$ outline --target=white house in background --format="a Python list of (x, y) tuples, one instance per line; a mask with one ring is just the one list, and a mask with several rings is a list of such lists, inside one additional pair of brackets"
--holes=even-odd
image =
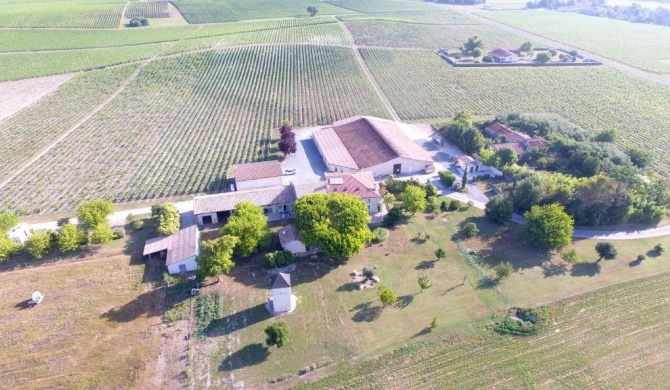
[(161, 259), (165, 259), (169, 274), (176, 274), (194, 271), (198, 268), (196, 259), (200, 252), (200, 233), (197, 227), (195, 225), (180, 230), (171, 236), (154, 238), (146, 241), (143, 254), (151, 259), (156, 255)]
[(274, 316), (286, 313), (292, 312), (295, 310), (297, 303), (297, 297), (291, 293), (291, 285), (290, 274), (284, 273), (278, 273), (271, 276), (270, 285), (272, 295), (266, 304), (266, 309)]
[(430, 154), (406, 135), (400, 126), (414, 126), (399, 123), (388, 120), (363, 116), (358, 116), (334, 122), (332, 126), (319, 128), (313, 132), (314, 141), (329, 171), (334, 172), (370, 172), (375, 177), (390, 175), (409, 174), (434, 171), (433, 159)]
[(455, 158), (455, 164), (459, 167), (461, 171), (467, 171), (468, 173), (472, 173), (479, 172), (482, 165), (480, 162), (469, 156), (464, 155)]
[(12, 228), (8, 233), (8, 238), (20, 244), (24, 244), (32, 235), (32, 230), (28, 224), (24, 223), (20, 223)]
[(281, 247), (285, 250), (290, 251), (294, 255), (299, 256), (305, 254), (308, 250), (307, 246), (301, 241), (298, 232), (294, 224), (290, 224), (285, 226), (278, 231), (278, 235)]
[(281, 186), (283, 173), (282, 167), (279, 161), (274, 160), (272, 161), (267, 161), (233, 165), (232, 169), (232, 173), (237, 191), (247, 190), (261, 188)]
[(494, 58), (494, 61), (500, 63), (513, 63), (519, 61), (519, 56), (513, 52), (500, 48), (496, 48), (496, 49), (489, 51), (488, 55)]
[(366, 171), (357, 173), (325, 173), (327, 193), (345, 193), (359, 197), (366, 203), (367, 209), (369, 214), (374, 214), (380, 212), (382, 199), (372, 173)]

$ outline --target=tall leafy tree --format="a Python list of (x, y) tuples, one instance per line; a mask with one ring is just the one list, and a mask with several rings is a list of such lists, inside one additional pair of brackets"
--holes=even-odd
[(10, 229), (19, 224), (20, 220), (18, 216), (12, 213), (6, 212), (0, 212), (0, 236), (4, 236), (8, 233)]
[(237, 204), (227, 224), (221, 230), (221, 234), (233, 236), (239, 238), (239, 243), (235, 246), (234, 255), (241, 257), (248, 257), (256, 253), (260, 249), (269, 244), (270, 235), (267, 218), (264, 213), (262, 208), (246, 201)]
[(489, 201), (485, 207), (485, 214), (488, 219), (492, 222), (497, 223), (504, 223), (508, 221), (512, 218), (513, 212), (513, 207), (512, 202), (502, 195), (496, 195), (491, 197)]
[(224, 235), (216, 239), (208, 241), (201, 242), (201, 253), (196, 260), (198, 264), (198, 271), (201, 275), (215, 277), (223, 273), (228, 273), (236, 265), (232, 260), (234, 249), (241, 240), (237, 237)]
[(438, 130), (445, 138), (454, 143), (466, 154), (470, 154), (477, 153), (481, 150), (485, 143), (484, 137), (480, 131), (474, 126), (472, 117), (466, 112), (460, 112), (454, 119)]
[(610, 242), (601, 242), (596, 244), (595, 249), (601, 259), (605, 259), (609, 260), (617, 258), (618, 252), (614, 245)]
[(114, 238), (114, 233), (110, 226), (108, 222), (103, 222), (92, 228), (91, 239), (92, 244), (102, 244), (111, 242)]
[(294, 203), (294, 209), (296, 217), (296, 225), (302, 241), (307, 245), (318, 245), (327, 256), (335, 258), (348, 258), (360, 252), (364, 246), (373, 239), (373, 235), (368, 227), (369, 217), (366, 204), (359, 198), (352, 195), (339, 193), (323, 194), (318, 193), (305, 196)]
[(78, 214), (77, 218), (82, 229), (86, 230), (91, 229), (101, 223), (107, 223), (107, 217), (114, 212), (114, 208), (113, 203), (104, 199), (100, 199), (96, 200), (90, 201), (81, 204), (78, 209)]
[(426, 192), (424, 188), (414, 185), (410, 185), (405, 188), (401, 196), (405, 210), (413, 214), (417, 212), (421, 212), (425, 210), (427, 205), (426, 196)]
[(158, 223), (157, 232), (163, 236), (169, 236), (180, 230), (180, 213), (177, 207), (172, 203), (163, 203), (163, 204), (152, 206), (152, 215), (158, 216)]
[(522, 228), (522, 234), (525, 240), (530, 243), (537, 246), (549, 249), (559, 249), (565, 247), (571, 243), (574, 224), (573, 219), (566, 213), (561, 205), (556, 203), (543, 206), (534, 205), (530, 210), (524, 214), (526, 220)]
[(15, 242), (7, 237), (7, 234), (11, 228), (18, 224), (20, 220), (18, 216), (14, 214), (6, 212), (0, 212), (0, 261), (4, 260), (11, 255), (15, 253), (20, 249), (20, 245)]
[(71, 224), (65, 224), (60, 229), (60, 233), (57, 240), (60, 251), (64, 253), (74, 251), (80, 247), (85, 240), (86, 233), (80, 230), (77, 225)]

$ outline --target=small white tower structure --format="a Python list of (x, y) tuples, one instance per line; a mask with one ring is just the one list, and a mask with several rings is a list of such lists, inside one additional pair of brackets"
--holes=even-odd
[(297, 300), (296, 296), (292, 294), (291, 289), (290, 274), (284, 273), (278, 273), (271, 276), (270, 287), (272, 292), (272, 296), (267, 302), (266, 307), (271, 315), (275, 316), (280, 314), (293, 312), (295, 309), (297, 304)]

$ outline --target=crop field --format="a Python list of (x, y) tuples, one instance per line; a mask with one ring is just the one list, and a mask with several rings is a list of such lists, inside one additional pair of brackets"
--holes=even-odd
[(2, 83), (0, 85), (0, 94), (3, 98), (3, 102), (0, 106), (0, 122), (14, 114), (38, 101), (46, 95), (58, 89), (64, 83), (71, 79), (73, 75), (60, 75), (35, 79), (31, 79)]
[[(173, 2), (188, 22), (193, 24), (227, 22), (249, 19), (256, 19), (290, 17), (308, 17), (307, 7), (314, 5), (308, 0), (284, 0), (280, 3), (272, 0), (247, 0), (243, 2), (237, 2), (233, 0), (214, 1), (210, 0), (182, 0)], [(317, 2), (318, 15), (330, 15), (350, 13), (352, 11), (323, 2)]]
[(367, 0), (363, 1), (355, 0), (328, 0), (327, 3), (349, 10), (362, 13), (379, 13), (417, 11), (427, 11), (444, 10), (445, 8), (432, 3), (424, 2), (417, 0), (402, 1), (394, 0)]
[(337, 389), (364, 388), (411, 389), (425, 388), (429, 384), (435, 388), (450, 388), (456, 383), (463, 389), (499, 388), (522, 389), (607, 388), (630, 389), (656, 388), (670, 380), (670, 373), (666, 368), (670, 361), (670, 323), (667, 319), (667, 306), (670, 302), (670, 274), (666, 274), (618, 285), (560, 302), (552, 306), (555, 324), (542, 334), (528, 338), (506, 337), (490, 333), (475, 337), (442, 336), (429, 342), (408, 345), (385, 357), (358, 364), (346, 364), (338, 373), (319, 381), (296, 387), (300, 389)]
[(32, 0), (28, 2), (20, 0), (0, 0), (0, 27), (39, 28), (57, 27), (62, 28), (118, 28), (126, 1), (116, 0)]
[(364, 46), (371, 46), (438, 49), (442, 47), (451, 48), (458, 48), (472, 36), (477, 36), (482, 39), (486, 48), (493, 48), (499, 46), (519, 45), (525, 41), (522, 37), (501, 30), (495, 27), (475, 24), (457, 25), (425, 25), (413, 23), (384, 21), (370, 20), (372, 21), (347, 21), (346, 25), (351, 32), (357, 45)]
[[(142, 282), (144, 265), (129, 265), (128, 256), (118, 256), (93, 258), (71, 263), (43, 266), (27, 270), (3, 271), (0, 275), (0, 332), (3, 336), (0, 340), (0, 366), (2, 370), (0, 389), (51, 389), (130, 388), (147, 389), (156, 388), (157, 372), (163, 371), (157, 364), (161, 349), (161, 317), (152, 313), (161, 307), (159, 291), (146, 291)], [(45, 294), (40, 306), (31, 309), (27, 307), (27, 301), (35, 289)]]
[(574, 13), (567, 13), (536, 11), (506, 11), (502, 12), (482, 12), (478, 15), (557, 41), (642, 69), (660, 73), (670, 73), (670, 30), (663, 26), (639, 23), (587, 16)]
[(96, 30), (0, 30), (0, 52), (14, 52), (71, 49), (102, 48), (108, 47), (127, 46), (173, 41), (189, 36), (198, 29), (194, 26), (153, 29)]
[(71, 72), (82, 71), (86, 69), (101, 66), (110, 66), (149, 58), (167, 48), (167, 44), (149, 44), (145, 45), (128, 46), (122, 49), (112, 48), (90, 49), (67, 51), (55, 51), (35, 53), (26, 52), (22, 53), (10, 53), (0, 54), (0, 68), (4, 70), (0, 75), (0, 81), (15, 80), (31, 77), (46, 76)]
[[(270, 141), (278, 136), (273, 132), (283, 119), (289, 118), (298, 126), (317, 125), (359, 114), (388, 117), (386, 110), (356, 62), (350, 48), (291, 45), (232, 49), (207, 52), (155, 61), (146, 66), (135, 80), (107, 106), (0, 191), (0, 208), (36, 212), (72, 208), (84, 199), (111, 196), (120, 201), (144, 199), (220, 190), (223, 178), (230, 164), (267, 158), (273, 151)], [(74, 152), (80, 157), (71, 159)]]
[(74, 125), (78, 120), (110, 94), (135, 70), (137, 66), (127, 66), (78, 75), (62, 86), (33, 105), (0, 122), (0, 137), (3, 141), (0, 145), (0, 155), (2, 160), (0, 164), (0, 181), (6, 180), (12, 171), (16, 169)]
[(670, 175), (670, 163), (664, 156), (665, 151), (670, 145), (667, 129), (670, 118), (667, 102), (670, 98), (670, 89), (654, 83), (645, 81), (609, 68), (549, 68), (477, 69), (453, 68), (431, 51), (415, 50), (396, 50), (371, 48), (360, 50), (374, 76), (398, 113), (404, 120), (417, 120), (433, 118), (449, 118), (463, 110), (479, 115), (487, 115), (511, 112), (538, 112), (557, 113), (594, 132), (606, 129), (614, 129), (617, 135), (617, 142), (626, 147), (637, 147), (648, 150), (655, 155), (655, 169), (666, 176)]
[(151, 1), (147, 2), (130, 2), (123, 17), (127, 19), (138, 18), (169, 18), (170, 14), (168, 6), (169, 2), (167, 1)]
[(362, 14), (352, 14), (338, 15), (337, 18), (344, 21), (374, 20), (379, 21), (403, 22), (421, 24), (421, 25), (432, 24), (442, 25), (449, 24), (480, 24), (480, 22), (462, 15), (453, 11), (447, 10), (432, 10), (430, 11), (400, 12), (394, 13), (379, 13), (360, 15)]

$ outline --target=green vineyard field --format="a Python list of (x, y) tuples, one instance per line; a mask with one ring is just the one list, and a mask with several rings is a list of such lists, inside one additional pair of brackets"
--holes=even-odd
[(169, 18), (170, 14), (167, 1), (153, 1), (149, 2), (130, 2), (123, 17), (127, 19), (136, 18)]
[(119, 0), (52, 0), (44, 1), (0, 0), (0, 27), (37, 28), (115, 28), (119, 26), (123, 11), (127, 2)]

